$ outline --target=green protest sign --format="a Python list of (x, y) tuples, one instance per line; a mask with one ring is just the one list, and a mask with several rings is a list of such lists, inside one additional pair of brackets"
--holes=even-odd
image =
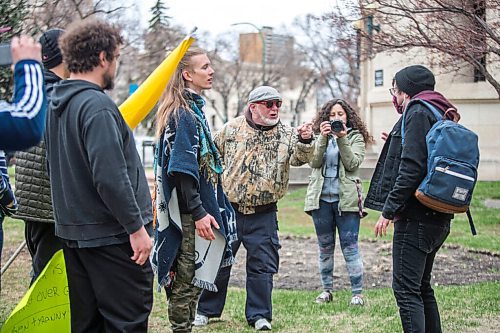
[(38, 332), (36, 333), (71, 332), (70, 317), (70, 308), (68, 286), (64, 256), (62, 250), (59, 250), (47, 265), (42, 273), (21, 300), (5, 322), (0, 333)]

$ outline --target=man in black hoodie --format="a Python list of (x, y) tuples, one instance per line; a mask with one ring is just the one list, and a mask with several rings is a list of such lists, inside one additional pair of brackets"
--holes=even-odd
[[(450, 222), (454, 215), (437, 212), (421, 204), (413, 194), (427, 173), (427, 155), (426, 134), (437, 120), (431, 111), (417, 100), (424, 100), (430, 103), (443, 113), (450, 108), (456, 111), (447, 112), (448, 116), (459, 117), (455, 107), (441, 94), (434, 91), (435, 81), (433, 73), (422, 65), (413, 65), (396, 72), (390, 92), (393, 97), (393, 102), (399, 114), (405, 112), (395, 125), (387, 138), (377, 164), (365, 202), (365, 206), (382, 212), (375, 228), (375, 236), (384, 235), (390, 222), (394, 221), (393, 252), (393, 289), (400, 311), (400, 315), (404, 332), (441, 332), (441, 323), (437, 304), (430, 281), (434, 259), (438, 251), (450, 232)], [(404, 120), (404, 143), (400, 131)]]
[[(25, 221), (25, 237), (28, 249), (32, 258), (33, 274), (31, 284), (35, 281), (54, 254), (63, 247), (59, 238), (55, 236), (55, 229), (52, 206), (50, 182), (47, 168), (45, 143), (43, 139), (38, 145), (27, 150), (16, 153), (16, 171), (15, 175), (16, 183), (16, 195), (19, 205), (18, 210), (14, 217)], [(47, 99), (49, 104), (53, 85), (66, 78), (69, 74), (63, 62), (62, 55), (57, 41), (65, 30), (54, 28), (43, 33), (39, 40), (42, 47), (42, 61), (44, 69), (45, 88), (47, 93)]]
[(70, 73), (70, 78), (54, 86), (47, 123), (46, 144), (52, 191), (56, 235), (62, 239), (69, 287), (72, 332), (147, 332), (147, 324), (153, 301), (152, 292), (153, 273), (148, 259), (152, 245), (150, 236), (152, 219), (151, 198), (144, 170), (135, 146), (133, 135), (113, 101), (104, 93), (104, 89), (112, 89), (121, 46), (123, 41), (117, 28), (99, 20), (84, 20), (70, 27), (59, 40), (64, 60)]

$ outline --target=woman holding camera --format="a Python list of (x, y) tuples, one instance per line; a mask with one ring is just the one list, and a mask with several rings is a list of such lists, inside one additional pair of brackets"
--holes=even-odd
[(322, 285), (324, 290), (316, 299), (316, 303), (332, 302), (335, 237), (338, 229), (340, 243), (350, 279), (352, 294), (351, 305), (360, 306), (364, 305), (362, 293), (363, 273), (363, 265), (358, 246), (358, 236), (361, 217), (365, 215), (362, 205), (362, 185), (359, 176), (359, 167), (364, 159), (365, 151), (365, 145), (373, 140), (359, 116), (343, 99), (333, 99), (324, 104), (314, 120), (313, 125), (314, 132), (321, 134), (316, 141), (314, 155), (309, 165), (313, 168), (308, 187), (305, 202), (305, 212), (312, 216), (318, 240), (319, 250), (319, 267)]

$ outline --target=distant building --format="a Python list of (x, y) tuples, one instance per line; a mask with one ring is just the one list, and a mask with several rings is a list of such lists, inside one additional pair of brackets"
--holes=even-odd
[(265, 26), (257, 33), (242, 33), (239, 38), (240, 54), (240, 59), (242, 62), (268, 65), (279, 64), (282, 59), (294, 53), (294, 39), (292, 36), (276, 34), (273, 33), (273, 28)]
[[(250, 68), (260, 73), (264, 70), (266, 74), (264, 77), (269, 78), (274, 70), (285, 63), (284, 59), (289, 58), (293, 55), (294, 49), (294, 37), (286, 35), (274, 34), (272, 27), (263, 27), (259, 32), (251, 33), (241, 33), (239, 36), (239, 58), (241, 62)], [(292, 126), (296, 126), (306, 121), (311, 121), (317, 110), (316, 91), (312, 91), (299, 108), (300, 112), (297, 115), (294, 111), (298, 102), (300, 91), (300, 85), (292, 88), (288, 83), (286, 75), (281, 77), (280, 82), (268, 82), (268, 84), (278, 89), (283, 97), (283, 104), (280, 111), (280, 117), (282, 122)], [(219, 129), (223, 124), (213, 108), (212, 109), (209, 102), (206, 109), (207, 118), (212, 128)], [(236, 92), (229, 97), (229, 119), (232, 119), (237, 113), (238, 103)], [(221, 105), (220, 96), (213, 91), (207, 91), (206, 94), (217, 105)], [(286, 69), (283, 73), (287, 74)]]

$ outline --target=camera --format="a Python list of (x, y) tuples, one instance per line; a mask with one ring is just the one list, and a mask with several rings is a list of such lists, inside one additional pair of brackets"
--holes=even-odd
[(331, 121), (330, 122), (331, 128), (333, 132), (340, 132), (344, 130), (344, 125), (342, 121), (340, 120), (333, 120)]
[(11, 47), (10, 43), (1, 43), (0, 46), (0, 66), (8, 66), (12, 64), (12, 60)]

